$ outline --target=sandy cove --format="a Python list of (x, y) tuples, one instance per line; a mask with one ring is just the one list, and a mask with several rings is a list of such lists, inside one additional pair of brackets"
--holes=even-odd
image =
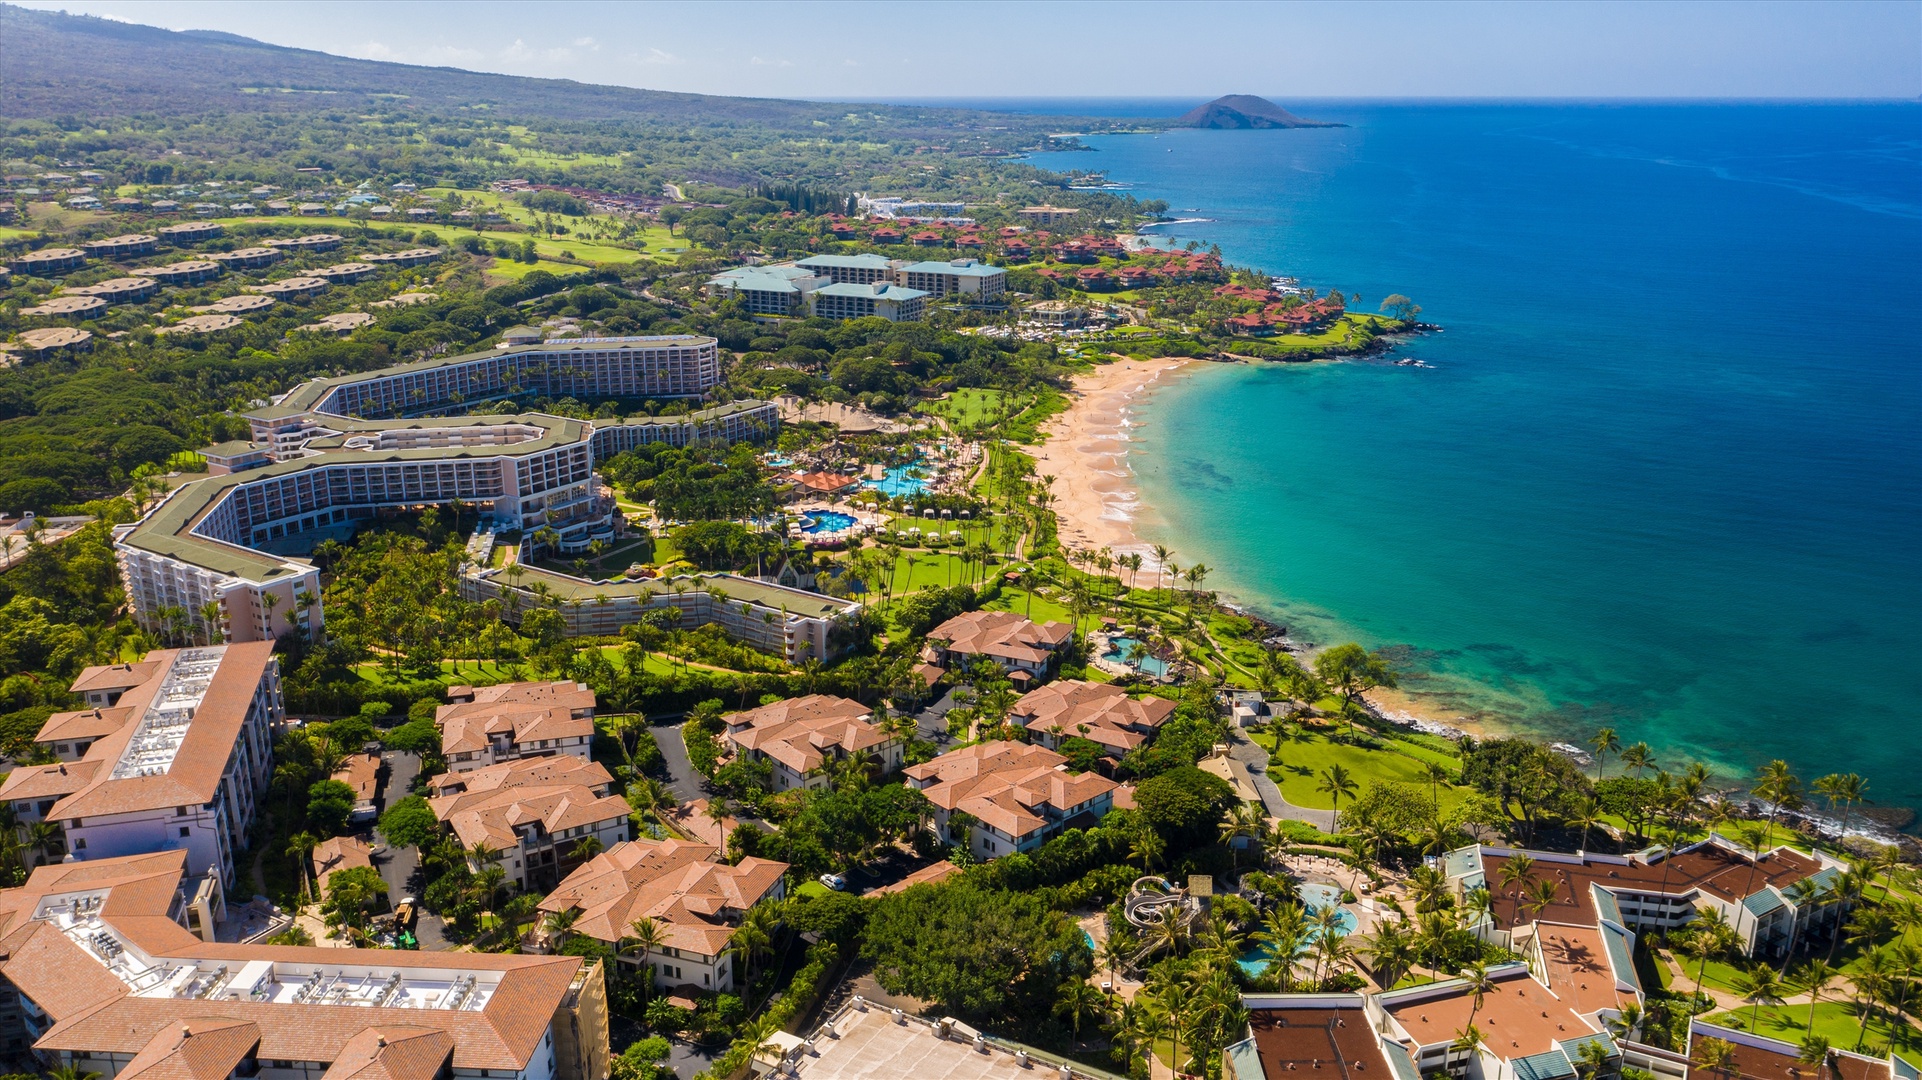
[[(1074, 379), (1071, 406), (1043, 428), (1049, 438), (1034, 451), (1037, 475), (1054, 477), (1050, 488), (1062, 547), (1142, 553), (1146, 571), (1154, 566), (1152, 547), (1133, 530), (1139, 514), (1155, 512), (1140, 502), (1127, 457), (1132, 440), (1128, 428), (1128, 410), (1156, 389), (1169, 384), (1180, 370), (1201, 361), (1175, 357), (1140, 360), (1118, 360)], [(1480, 735), (1485, 732), (1476, 717), (1408, 692), (1382, 689), (1367, 696), (1381, 713), (1403, 723), (1420, 722)]]
[(1152, 548), (1134, 532), (1134, 515), (1140, 507), (1127, 457), (1131, 441), (1127, 428), (1128, 407), (1180, 369), (1198, 361), (1175, 357), (1140, 360), (1120, 360), (1075, 378), (1072, 405), (1044, 428), (1049, 437), (1035, 452), (1037, 474), (1054, 478), (1050, 489), (1062, 547), (1095, 550), (1105, 547), (1115, 552), (1140, 552), (1152, 562)]

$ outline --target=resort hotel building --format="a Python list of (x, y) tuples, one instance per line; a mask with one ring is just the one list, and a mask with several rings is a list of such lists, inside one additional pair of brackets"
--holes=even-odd
[(750, 315), (842, 319), (878, 316), (894, 321), (915, 321), (923, 318), (929, 299), (956, 299), (972, 303), (992, 303), (1006, 291), (1006, 270), (969, 258), (911, 263), (874, 254), (816, 255), (787, 264), (744, 267), (721, 272), (707, 282), (710, 299), (737, 299)]
[[(306, 382), (271, 404), (247, 411), (251, 440), (208, 447), (209, 476), (178, 487), (139, 522), (115, 529), (115, 548), (135, 617), (149, 631), (171, 630), (206, 640), (259, 641), (296, 633), (318, 640), (324, 627), (318, 570), (301, 555), (317, 542), (385, 514), (460, 503), (481, 516), (473, 580), (462, 587), (475, 599), (530, 588), (533, 583), (480, 577), (497, 533), (518, 532), (524, 553), (533, 553), (550, 532), (560, 554), (576, 554), (618, 535), (618, 511), (594, 472), (595, 461), (653, 441), (681, 445), (766, 438), (780, 422), (772, 403), (744, 400), (689, 414), (583, 421), (541, 414), (434, 416), (525, 393), (587, 397), (700, 397), (722, 381), (717, 342), (705, 336), (578, 339), (515, 347)], [(826, 616), (820, 596), (795, 590), (763, 596), (730, 578), (727, 593), (748, 599), (749, 611), (683, 596), (673, 602), (689, 620), (712, 613), (765, 641), (811, 638), (814, 656), (826, 656), (827, 626), (786, 626), (784, 609)], [(639, 616), (638, 594), (670, 593), (672, 584), (587, 588), (623, 601), (612, 611), (570, 613), (570, 626)], [(683, 591), (700, 588), (706, 579), (682, 579)]]
[(210, 911), (224, 924), (224, 895), (192, 876), (189, 852), (175, 851), (38, 867), (23, 886), (0, 894), (0, 1044), (32, 1053), (44, 1071), (65, 1068), (114, 1080), (220, 1080), (233, 1077), (290, 1080), (601, 1080), (608, 1075), (607, 1006), (602, 968), (574, 957), (352, 949), (231, 943), (232, 933), (199, 935), (188, 928), (196, 910)]
[[(1627, 1065), (1666, 1080), (1793, 1080), (1818, 1076), (1796, 1044), (1693, 1020), (1685, 1050), (1664, 1049), (1641, 1042), (1645, 991), (1633, 957), (1639, 933), (1682, 927), (1703, 910), (1716, 909), (1736, 929), (1749, 956), (1782, 957), (1800, 940), (1813, 945), (1837, 931), (1846, 912), (1827, 887), (1843, 867), (1829, 857), (1780, 848), (1756, 855), (1712, 833), (1707, 840), (1673, 851), (1657, 848), (1621, 856), (1524, 851), (1480, 845), (1455, 850), (1433, 860), (1459, 902), (1486, 888), (1491, 910), (1467, 930), (1518, 955), (1519, 961), (1488, 967), (1488, 984), (1475, 989), (1460, 977), (1370, 994), (1248, 994), (1241, 999), (1250, 1023), (1245, 1038), (1222, 1051), (1223, 1080), (1291, 1080), (1332, 1065), (1353, 1080), (1377, 1073), (1387, 1080), (1451, 1077), (1467, 1080), (1562, 1080), (1617, 1075)], [(1836, 1080), (1917, 1080), (1918, 1071), (1900, 1059), (1831, 1051), (1822, 1073)], [(1734, 1062), (1720, 1069), (1699, 1065), (1698, 1044), (1709, 1037), (1733, 1044)], [(1471, 1024), (1481, 1036), (1471, 1045), (1461, 1037)]]
[(272, 773), (272, 728), (285, 717), (277, 664), (270, 641), (158, 651), (138, 663), (86, 668), (72, 688), (91, 703), (85, 710), (52, 714), (34, 739), (55, 757), (54, 764), (17, 766), (0, 785), (0, 799), (10, 803), (19, 829), (41, 822), (58, 824), (66, 859), (82, 862), (140, 853), (175, 851), (185, 853), (185, 871), (231, 885), (236, 879), (235, 853), (244, 847)]

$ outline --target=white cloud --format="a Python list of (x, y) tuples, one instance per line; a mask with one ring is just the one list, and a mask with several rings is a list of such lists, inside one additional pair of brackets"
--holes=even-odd
[(397, 48), (380, 41), (370, 41), (346, 50), (347, 55), (370, 60), (437, 66), (472, 66), (485, 60), (485, 54), (479, 51), (450, 45), (432, 45), (414, 48)]
[(587, 49), (591, 51), (599, 51), (600, 45), (594, 37), (590, 36), (585, 36), (575, 39), (572, 43), (574, 47)]
[(632, 62), (649, 65), (673, 65), (682, 63), (682, 59), (676, 55), (658, 48), (650, 47), (646, 54), (630, 54), (629, 58)]
[(790, 61), (783, 59), (765, 59), (757, 55), (751, 58), (750, 62), (752, 66), (772, 67), (784, 68), (793, 66)]

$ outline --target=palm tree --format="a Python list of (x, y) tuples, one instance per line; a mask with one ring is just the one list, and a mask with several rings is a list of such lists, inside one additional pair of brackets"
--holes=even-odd
[[(1265, 830), (1265, 818), (1261, 810), (1253, 804), (1244, 802), (1236, 805), (1224, 818), (1220, 826), (1220, 840), (1231, 845), (1239, 838), (1255, 839), (1260, 837)], [(1239, 866), (1239, 849), (1235, 849), (1234, 866)]]
[(1178, 1076), (1183, 1070), (1180, 1050), (1183, 1033), (1182, 1017), (1193, 1004), (1195, 995), (1189, 987), (1179, 981), (1170, 981), (1162, 987), (1155, 1000), (1168, 1017), (1171, 1040), (1171, 1066)]
[(1474, 1018), (1485, 1001), (1486, 996), (1496, 990), (1496, 982), (1490, 975), (1484, 962), (1476, 960), (1463, 967), (1458, 977), (1462, 984), (1463, 992), (1467, 994), (1471, 1002), (1471, 1011), (1468, 1018), (1468, 1024), (1472, 1028)]
[(1830, 1065), (1831, 1053), (1831, 1042), (1825, 1037), (1811, 1033), (1802, 1040), (1798, 1056), (1798, 1064), (1816, 1067), (1818, 1080), (1820, 1080)]
[(1519, 912), (1521, 891), (1530, 879), (1534, 863), (1533, 858), (1525, 854), (1519, 853), (1505, 860), (1498, 873), (1498, 883), (1505, 894), (1513, 890)]
[(1383, 989), (1392, 989), (1413, 965), (1415, 958), (1413, 940), (1405, 921), (1390, 923), (1384, 921), (1364, 950), (1373, 968), (1378, 985)]
[(1572, 810), (1565, 818), (1565, 825), (1572, 827), (1580, 826), (1582, 833), (1582, 851), (1588, 850), (1588, 842), (1591, 831), (1596, 825), (1601, 823), (1605, 812), (1598, 798), (1592, 795), (1579, 795), (1573, 805)]
[(101, 1073), (81, 1069), (70, 1063), (51, 1069), (48, 1075), (54, 1080), (100, 1080)]
[(617, 954), (622, 955), (638, 953), (637, 964), (642, 968), (648, 968), (648, 954), (663, 947), (666, 937), (666, 925), (651, 917), (642, 917), (631, 922), (628, 927), (629, 933), (618, 943)]
[(1816, 1008), (1825, 992), (1835, 983), (1839, 973), (1827, 962), (1817, 959), (1811, 959), (1798, 966), (1785, 980), (1786, 987), (1795, 993), (1808, 995), (1810, 999), (1809, 1018), (1805, 1027), (1812, 1032)]
[(1316, 791), (1330, 795), (1334, 805), (1334, 827), (1339, 830), (1339, 803), (1341, 798), (1346, 797), (1352, 798), (1358, 793), (1358, 787), (1345, 767), (1335, 763), (1322, 772)]
[(543, 930), (553, 941), (553, 949), (558, 952), (563, 945), (580, 917), (581, 911), (575, 906), (562, 910), (550, 911), (543, 921)]
[(1775, 969), (1766, 964), (1759, 964), (1748, 971), (1738, 973), (1732, 982), (1733, 987), (1740, 996), (1752, 1006), (1750, 1030), (1758, 1030), (1760, 1007), (1765, 1004), (1772, 1006), (1782, 1004), (1782, 982)]
[(1651, 749), (1646, 742), (1636, 742), (1620, 752), (1620, 761), (1625, 769), (1633, 769), (1635, 778), (1639, 780), (1646, 769), (1655, 766), (1655, 758)]
[(319, 885), (315, 879), (313, 893), (308, 893), (309, 874), (311, 869), (311, 853), (321, 840), (312, 833), (303, 831), (290, 837), (287, 843), (287, 852), (295, 857), (303, 894), (318, 900)]
[(1760, 771), (1757, 783), (1752, 793), (1767, 802), (1770, 807), (1762, 840), (1754, 847), (1754, 856), (1745, 895), (1752, 894), (1754, 876), (1758, 870), (1763, 850), (1772, 847), (1772, 829), (1777, 816), (1784, 810), (1793, 810), (1801, 805), (1800, 782), (1790, 771), (1786, 762), (1778, 759), (1769, 762)]
[(1261, 927), (1253, 936), (1253, 941), (1270, 959), (1270, 963), (1275, 965), (1280, 988), (1285, 993), (1291, 990), (1294, 960), (1308, 936), (1309, 930), (1302, 905), (1283, 902), (1269, 912)]
[(571, 857), (579, 863), (584, 863), (598, 855), (604, 848), (603, 842), (599, 838), (590, 835), (577, 840), (571, 851)]
[(1105, 997), (1097, 988), (1084, 980), (1071, 978), (1062, 983), (1053, 1010), (1054, 1015), (1068, 1020), (1074, 1038), (1079, 1042), (1079, 1025), (1085, 1019), (1101, 1020), (1105, 1012)]
[(1553, 878), (1544, 878), (1530, 882), (1526, 889), (1527, 899), (1523, 905), (1532, 917), (1539, 921), (1543, 911), (1553, 904), (1558, 890), (1558, 881)]
[(1602, 727), (1589, 742), (1596, 755), (1596, 781), (1601, 781), (1604, 761), (1607, 755), (1621, 750), (1622, 743), (1613, 727)]
[(1153, 828), (1143, 827), (1135, 832), (1130, 841), (1130, 857), (1139, 860), (1144, 870), (1149, 870), (1161, 860), (1166, 848), (1165, 842)]
[(1469, 1063), (1477, 1059), (1486, 1042), (1484, 1034), (1471, 1023), (1457, 1030), (1455, 1039), (1451, 1042), (1448, 1049), (1451, 1054), (1460, 1053)]
[(758, 958), (772, 949), (774, 927), (772, 923), (773, 908), (768, 905), (756, 905), (736, 930), (731, 942), (731, 947), (740, 963), (751, 970)]
[(1731, 1042), (1717, 1038), (1710, 1037), (1704, 1039), (1696, 1046), (1692, 1063), (1719, 1076), (1725, 1076), (1733, 1064), (1735, 1048)]

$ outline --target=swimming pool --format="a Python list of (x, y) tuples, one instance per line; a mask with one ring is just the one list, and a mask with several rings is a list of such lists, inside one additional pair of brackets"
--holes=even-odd
[[(1134, 667), (1129, 658), (1129, 650), (1137, 643), (1137, 639), (1126, 637), (1112, 637), (1110, 641), (1110, 650), (1103, 654), (1103, 659), (1113, 663)], [(1151, 655), (1141, 659), (1138, 670), (1146, 674), (1157, 677), (1165, 676), (1169, 670), (1166, 662)]]
[(843, 532), (850, 529), (857, 523), (857, 519), (848, 514), (834, 511), (812, 511), (803, 514), (802, 532), (808, 535)]
[[(1338, 913), (1337, 927), (1343, 935), (1352, 934), (1358, 926), (1358, 918), (1354, 913), (1340, 907), (1341, 890), (1334, 886), (1318, 883), (1306, 883), (1297, 887), (1297, 894), (1305, 905), (1307, 916), (1311, 919), (1324, 908), (1334, 908)], [(1274, 959), (1272, 952), (1265, 946), (1257, 945), (1244, 952), (1237, 963), (1251, 978), (1260, 976)], [(1311, 925), (1309, 933), (1295, 954), (1298, 956), (1310, 951), (1318, 937), (1319, 931)]]
[(864, 481), (863, 487), (876, 491), (890, 498), (895, 498), (918, 495), (928, 490), (928, 483), (917, 464), (890, 467), (885, 470), (883, 479)]

